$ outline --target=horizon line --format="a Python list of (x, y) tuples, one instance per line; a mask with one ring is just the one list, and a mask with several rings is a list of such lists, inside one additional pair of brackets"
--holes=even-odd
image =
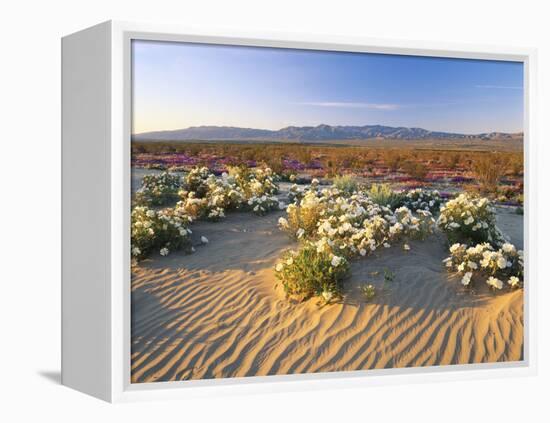
[(342, 124), (328, 124), (323, 123), (315, 125), (288, 125), (275, 129), (260, 128), (249, 126), (221, 125), (208, 124), (187, 126), (173, 129), (158, 129), (139, 132), (132, 132), (131, 136), (159, 132), (168, 132), (181, 131), (196, 128), (231, 128), (257, 130), (275, 132), (290, 128), (316, 128), (324, 126), (335, 127), (357, 127), (361, 128), (366, 127), (374, 127), (378, 126), (382, 127), (398, 129), (420, 129), (431, 132), (464, 135), (475, 135), (495, 133), (510, 134), (515, 134), (524, 133), (523, 129), (515, 131), (490, 130), (470, 133), (466, 132), (461, 132), (446, 130), (437, 130), (427, 129), (420, 126), (407, 126), (401, 125), (397, 126), (378, 124), (350, 125)]

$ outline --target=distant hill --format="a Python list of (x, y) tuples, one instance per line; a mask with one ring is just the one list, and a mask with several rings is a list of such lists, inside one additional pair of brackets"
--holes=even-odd
[(183, 129), (142, 133), (133, 135), (132, 139), (138, 141), (171, 141), (202, 140), (206, 141), (223, 140), (233, 141), (242, 140), (297, 141), (305, 141), (309, 142), (334, 140), (391, 139), (413, 140), (444, 139), (463, 140), (473, 139), (498, 140), (515, 139), (520, 141), (523, 137), (523, 133), (502, 133), (498, 132), (484, 133), (472, 135), (434, 131), (418, 128), (396, 127), (377, 125), (353, 126), (334, 126), (321, 124), (317, 126), (304, 126), (300, 127), (292, 126), (286, 127), (279, 130), (268, 130), (221, 126), (202, 126)]

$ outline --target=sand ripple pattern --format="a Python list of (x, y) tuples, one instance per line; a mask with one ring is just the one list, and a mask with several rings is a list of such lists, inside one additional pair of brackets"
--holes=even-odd
[[(494, 294), (482, 288), (474, 294), (461, 290), (455, 279), (451, 281), (440, 265), (444, 254), (443, 241), (435, 236), (429, 241), (412, 243), (410, 253), (394, 247), (367, 259), (353, 262), (352, 277), (346, 284), (346, 295), (342, 303), (319, 308), (314, 300), (299, 304), (289, 304), (276, 284), (272, 269), (281, 250), (292, 246), (287, 237), (276, 229), (277, 214), (258, 218), (237, 214), (218, 224), (205, 223), (194, 226), (195, 233), (207, 236), (211, 242), (192, 255), (174, 254), (162, 259), (156, 257), (133, 269), (132, 288), (132, 382), (145, 382), (355, 370), (523, 360), (523, 291)], [(365, 282), (374, 283), (379, 294), (367, 304), (360, 296), (359, 285)], [(384, 284), (382, 273), (386, 267), (395, 271), (395, 281)]]

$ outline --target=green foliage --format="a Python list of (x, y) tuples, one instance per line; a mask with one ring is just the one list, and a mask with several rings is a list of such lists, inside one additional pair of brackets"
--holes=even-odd
[(358, 184), (356, 178), (350, 175), (344, 175), (340, 176), (336, 176), (333, 180), (334, 187), (343, 192), (348, 194), (352, 194), (358, 190)]
[(385, 268), (384, 271), (384, 282), (393, 282), (395, 278), (395, 276), (394, 272), (389, 269)]
[(404, 199), (404, 195), (393, 190), (389, 184), (372, 184), (367, 194), (372, 201), (380, 206), (384, 206), (388, 207), (393, 210), (403, 205)]
[(362, 284), (360, 288), (361, 291), (366, 300), (369, 301), (373, 298), (374, 298), (376, 294), (376, 290), (375, 287), (371, 284)]
[(322, 296), (326, 302), (341, 295), (342, 289), (342, 283), (349, 271), (349, 262), (343, 257), (338, 256), (326, 251), (319, 251), (313, 244), (309, 244), (297, 251), (290, 251), (286, 253), (276, 267), (276, 276), (281, 282), (284, 290), (287, 296), (295, 296), (303, 299), (307, 299), (314, 296)]

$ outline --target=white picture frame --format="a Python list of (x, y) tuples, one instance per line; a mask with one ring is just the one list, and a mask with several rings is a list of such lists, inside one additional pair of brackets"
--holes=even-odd
[[(535, 122), (536, 51), (532, 49), (317, 35), (269, 33), (239, 33), (222, 30), (187, 28), (178, 26), (114, 22), (107, 22), (62, 38), (62, 296), (62, 384), (110, 402), (177, 398), (229, 394), (343, 388), (409, 383), (416, 383), (534, 375), (537, 371), (536, 330), (537, 269), (536, 265), (537, 185)], [(524, 361), (516, 362), (291, 375), (189, 381), (130, 384), (130, 209), (131, 73), (130, 44), (132, 39), (360, 52), (480, 59), (521, 61), (524, 65), (525, 238), (526, 273), (524, 321), (525, 327)]]

